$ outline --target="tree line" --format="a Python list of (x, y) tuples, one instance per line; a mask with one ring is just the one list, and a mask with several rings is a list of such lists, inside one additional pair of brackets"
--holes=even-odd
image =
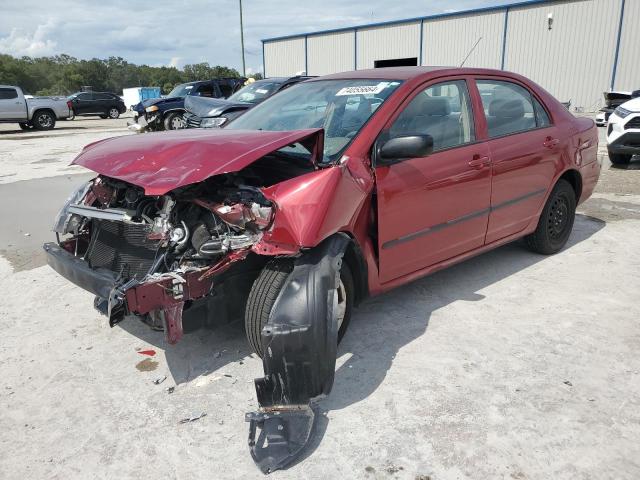
[(123, 88), (143, 86), (160, 87), (164, 95), (178, 84), (193, 81), (224, 77), (241, 77), (237, 70), (223, 66), (211, 66), (207, 63), (188, 64), (182, 69), (167, 66), (155, 67), (130, 63), (120, 57), (111, 57), (104, 59), (81, 60), (65, 54), (34, 58), (26, 56), (19, 58), (0, 53), (0, 84), (19, 85), (26, 93), (34, 95), (67, 95), (80, 90), (82, 86), (90, 86), (97, 91), (108, 91), (121, 94)]

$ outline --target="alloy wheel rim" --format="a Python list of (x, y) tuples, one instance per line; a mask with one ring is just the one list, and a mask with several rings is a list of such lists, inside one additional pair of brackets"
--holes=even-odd
[(117, 109), (114, 108), (109, 111), (109, 115), (111, 118), (115, 118), (117, 117), (119, 113)]
[(51, 126), (52, 122), (52, 119), (50, 115), (46, 114), (38, 116), (38, 122), (41, 127), (46, 127), (44, 128)]
[(177, 116), (172, 119), (171, 124), (173, 129), (179, 129), (183, 127), (183, 121), (181, 117), (180, 117)]

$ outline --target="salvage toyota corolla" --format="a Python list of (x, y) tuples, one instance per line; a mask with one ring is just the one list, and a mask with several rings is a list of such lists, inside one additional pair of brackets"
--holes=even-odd
[(58, 241), (44, 245), (50, 266), (70, 281), (95, 294), (95, 306), (113, 325), (134, 317), (165, 333), (168, 343), (178, 342), (187, 326), (213, 325), (244, 316), (249, 345), (263, 358), (264, 376), (255, 381), (259, 410), (248, 414), (250, 454), (265, 473), (285, 466), (298, 456), (313, 434), (313, 400), (330, 392), (333, 382), (337, 344), (349, 324), (352, 308), (368, 295), (377, 294), (521, 237), (533, 251), (549, 255), (562, 249), (571, 234), (576, 206), (591, 195), (601, 170), (596, 156), (598, 136), (593, 120), (574, 117), (544, 89), (519, 75), (494, 70), (414, 67), (355, 71), (327, 76), (300, 83), (262, 103), (220, 130), (185, 130), (108, 139), (88, 145), (73, 162), (99, 174), (71, 196), (54, 223)]

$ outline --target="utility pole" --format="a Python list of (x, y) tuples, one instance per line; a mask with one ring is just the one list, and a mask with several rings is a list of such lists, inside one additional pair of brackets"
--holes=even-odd
[(242, 60), (242, 64), (243, 76), (246, 77), (245, 53), (244, 46), (243, 22), (242, 0), (239, 0), (240, 20), (240, 30), (241, 40)]

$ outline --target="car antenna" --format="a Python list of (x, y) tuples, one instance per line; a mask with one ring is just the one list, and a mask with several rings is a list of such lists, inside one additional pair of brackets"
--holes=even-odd
[(464, 65), (466, 61), (482, 39), (484, 37), (480, 36), (476, 42), (468, 53), (464, 59), (461, 63), (459, 67), (460, 69)]

